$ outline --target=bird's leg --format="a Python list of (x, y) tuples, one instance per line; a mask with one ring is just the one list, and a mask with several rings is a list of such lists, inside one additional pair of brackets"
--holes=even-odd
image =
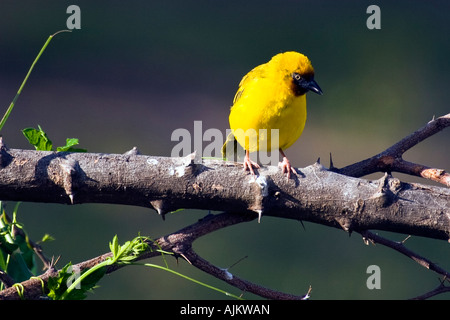
[(296, 174), (296, 172), (295, 170), (291, 165), (289, 161), (281, 148), (279, 150), (283, 158), (283, 161), (279, 163), (278, 167), (279, 166), (282, 170), (282, 173), (286, 173), (287, 175), (288, 180), (290, 177), (291, 172), (295, 174)]
[(253, 168), (257, 169), (261, 167), (256, 163), (251, 160), (250, 159), (249, 152), (247, 149), (246, 152), (244, 159), (244, 164), (243, 162), (244, 167), (244, 171), (249, 170), (253, 176), (254, 175), (255, 175)]

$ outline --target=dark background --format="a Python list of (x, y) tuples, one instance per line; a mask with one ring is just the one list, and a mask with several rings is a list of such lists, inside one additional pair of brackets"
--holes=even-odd
[[(450, 1), (147, 1), (69, 2), (64, 1), (3, 1), (0, 7), (0, 104), (5, 111), (15, 95), (28, 69), (49, 35), (66, 28), (66, 8), (73, 3), (81, 7), (81, 30), (57, 35), (41, 57), (2, 132), (4, 140), (10, 148), (30, 148), (20, 129), (41, 125), (56, 146), (63, 145), (68, 137), (80, 138), (80, 146), (91, 152), (122, 153), (136, 146), (145, 154), (168, 157), (176, 142), (171, 142), (171, 133), (178, 128), (193, 130), (194, 120), (203, 120), (203, 130), (210, 128), (227, 129), (229, 108), (240, 80), (245, 73), (280, 52), (294, 50), (306, 54), (312, 61), (324, 96), (308, 95), (308, 121), (302, 137), (287, 152), (292, 163), (299, 167), (307, 166), (320, 157), (326, 167), (331, 152), (335, 166), (340, 167), (363, 159), (381, 151), (422, 126), (434, 116), (440, 116), (449, 112), (450, 55), (449, 24)], [(308, 223), (303, 228), (300, 223), (264, 217), (261, 224), (252, 222), (225, 229), (203, 238), (195, 243), (198, 252), (213, 263), (225, 268), (245, 256), (249, 256), (229, 271), (264, 286), (295, 294), (304, 294), (311, 284), (313, 299), (405, 299), (424, 293), (438, 285), (437, 276), (399, 254), (381, 246), (366, 246), (359, 235)], [(18, 218), (36, 241), (47, 232), (57, 239), (43, 246), (47, 256), (61, 256), (60, 267), (69, 261), (76, 263), (109, 251), (108, 243), (117, 233), (121, 243), (140, 233), (154, 238), (172, 232), (201, 218), (206, 212), (191, 210), (168, 215), (165, 222), (152, 210), (130, 206), (86, 205), (67, 206), (50, 204), (21, 203)], [(127, 267), (103, 279), (90, 299), (220, 299), (227, 297), (162, 271), (143, 267)], [(405, 154), (407, 160), (449, 170), (449, 131), (443, 131)], [(413, 237), (406, 244), (446, 269), (450, 269), (449, 246), (447, 242)], [(193, 269), (186, 263), (168, 260), (174, 270), (240, 295), (239, 291)], [(376, 3), (381, 9), (381, 30), (368, 30), (366, 7)], [(366, 268), (373, 263), (381, 268), (381, 290), (368, 290)], [(399, 242), (407, 235), (381, 233)], [(394, 174), (402, 180), (428, 182), (411, 177)], [(245, 298), (258, 298), (246, 293)], [(380, 178), (381, 173), (368, 178)]]

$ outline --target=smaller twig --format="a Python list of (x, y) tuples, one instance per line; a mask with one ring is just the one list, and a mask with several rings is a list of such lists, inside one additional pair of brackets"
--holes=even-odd
[[(224, 271), (224, 270), (213, 265), (196, 254), (192, 248), (192, 243), (197, 239), (205, 235), (228, 226), (250, 221), (255, 219), (256, 215), (243, 214), (221, 213), (207, 219), (203, 219), (194, 224), (166, 236), (161, 237), (156, 240), (157, 245), (150, 241), (148, 251), (139, 256), (136, 260), (141, 260), (161, 255), (159, 249), (181, 255), (193, 266), (224, 281), (245, 292), (250, 292), (269, 299), (304, 299), (308, 296), (298, 296), (276, 291), (257, 285)], [(20, 283), (24, 288), (24, 293), (27, 299), (37, 299), (41, 294), (41, 290), (37, 290), (36, 287), (40, 287), (48, 281), (48, 277), (57, 273), (56, 269), (50, 268), (47, 272), (40, 276), (40, 281), (36, 283), (36, 279), (31, 279)], [(73, 266), (82, 271), (91, 268), (111, 257), (112, 253), (110, 252)], [(6, 289), (0, 292), (0, 299), (18, 299), (19, 297), (16, 290)], [(115, 264), (107, 267), (106, 273), (110, 273), (123, 267), (124, 266)]]
[(250, 282), (228, 272), (227, 271), (215, 266), (199, 256), (191, 249), (186, 254), (189, 258), (193, 266), (241, 290), (245, 292), (249, 292), (259, 296), (265, 298), (273, 300), (304, 300), (307, 296), (300, 296), (289, 294), (266, 288), (256, 284)]
[(346, 175), (354, 177), (361, 177), (376, 172), (399, 172), (420, 177), (438, 182), (450, 187), (450, 174), (444, 170), (433, 168), (403, 160), (402, 156), (408, 150), (429, 137), (449, 126), (450, 126), (450, 114), (448, 114), (432, 120), (423, 127), (399, 141), (384, 151), (372, 157), (340, 169), (334, 168), (330, 168), (330, 170)]
[(443, 276), (445, 280), (446, 279), (450, 279), (450, 273), (429, 260), (417, 254), (404, 246), (404, 242), (407, 238), (401, 242), (392, 241), (366, 230), (361, 233), (365, 241), (369, 240), (373, 243), (378, 243), (393, 249), (403, 254), (416, 262), (420, 265)]
[[(25, 232), (20, 228), (13, 226), (13, 232), (14, 236), (19, 235), (24, 238), (31, 249), (32, 249), (42, 262), (44, 266), (44, 269), (48, 269), (52, 267), (52, 263), (44, 254), (41, 246), (30, 239), (29, 238)], [(7, 219), (9, 219), (8, 215), (7, 217), (6, 215)]]
[(450, 186), (450, 174), (444, 170), (430, 167), (424, 165), (418, 164), (403, 160), (402, 158), (397, 158), (393, 163), (391, 171), (394, 171), (420, 177), (437, 182), (446, 186)]
[(445, 286), (445, 280), (449, 280), (445, 278), (441, 280), (439, 286), (432, 290), (426, 293), (416, 297), (415, 297), (410, 300), (424, 300), (433, 297), (433, 296), (447, 292), (450, 292), (450, 288), (449, 286)]
[(450, 287), (444, 285), (445, 281), (450, 281), (450, 273), (445, 270), (429, 260), (415, 253), (404, 246), (404, 243), (411, 237), (410, 235), (400, 242), (395, 242), (382, 237), (373, 233), (369, 231), (360, 232), (365, 242), (369, 241), (373, 243), (373, 244), (378, 243), (384, 245), (397, 251), (405, 255), (416, 262), (422, 266), (439, 274), (443, 276), (439, 286), (433, 290), (417, 297), (413, 298), (413, 300), (422, 300), (427, 299), (438, 294), (444, 293), (450, 291)]
[(0, 281), (4, 284), (5, 288), (9, 288), (10, 287), (15, 283), (14, 279), (10, 277), (7, 273), (2, 270), (0, 270)]
[(265, 298), (279, 300), (301, 300), (306, 296), (300, 296), (289, 294), (266, 288), (250, 282), (230, 273), (227, 269), (220, 268), (212, 264), (198, 255), (192, 248), (192, 243), (199, 238), (207, 234), (222, 228), (233, 225), (254, 220), (256, 216), (245, 214), (221, 213), (208, 218), (209, 219), (203, 219), (192, 225), (182, 229), (174, 233), (156, 240), (163, 250), (171, 251), (177, 254), (181, 254), (189, 261), (191, 265), (241, 290), (245, 292), (249, 292)]

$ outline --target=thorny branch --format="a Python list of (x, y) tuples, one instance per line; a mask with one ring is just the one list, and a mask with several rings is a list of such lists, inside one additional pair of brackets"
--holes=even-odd
[[(403, 244), (388, 240), (373, 233), (368, 229), (381, 229), (448, 240), (450, 232), (449, 189), (408, 184), (395, 180), (388, 174), (376, 182), (347, 179), (342, 175), (337, 175), (317, 164), (298, 170), (301, 178), (291, 184), (269, 168), (260, 170), (260, 175), (257, 179), (247, 176), (242, 186), (239, 182), (242, 172), (233, 164), (210, 162), (197, 164), (192, 158), (177, 160), (166, 160), (154, 157), (143, 157), (147, 164), (161, 163), (156, 172), (161, 181), (152, 180), (152, 176), (142, 177), (143, 170), (139, 170), (138, 155), (134, 152), (126, 154), (126, 159), (109, 155), (87, 155), (87, 159), (73, 157), (73, 154), (46, 153), (35, 162), (31, 158), (6, 148), (2, 143), (0, 152), (0, 198), (20, 200), (68, 203), (94, 202), (123, 203), (152, 207), (162, 215), (182, 204), (184, 208), (194, 207), (203, 209), (220, 210), (226, 209), (227, 213), (210, 215), (196, 223), (157, 240), (160, 248), (180, 256), (195, 267), (240, 289), (243, 293), (249, 292), (271, 299), (301, 299), (306, 297), (277, 292), (249, 282), (213, 265), (196, 254), (191, 244), (201, 236), (232, 225), (253, 220), (262, 215), (270, 215), (283, 218), (311, 221), (360, 233), (366, 241), (385, 245), (409, 257), (421, 265), (441, 275), (443, 279), (437, 289), (416, 298), (424, 299), (450, 290), (444, 284), (449, 278), (449, 272), (408, 249)], [(440, 169), (434, 169), (404, 161), (402, 157), (403, 153), (421, 141), (450, 125), (450, 114), (431, 121), (425, 126), (379, 154), (360, 162), (341, 169), (330, 168), (342, 174), (358, 177), (377, 171), (390, 172), (396, 171), (420, 176), (448, 185), (449, 174)], [(140, 175), (138, 181), (151, 181), (150, 185), (128, 185), (116, 175), (107, 175), (115, 188), (102, 185), (101, 169), (118, 160), (122, 168), (131, 163)], [(22, 283), (25, 298), (36, 299), (43, 294), (41, 280), (34, 278)], [(59, 196), (50, 193), (50, 198), (26, 198), (27, 188), (34, 189), (40, 182), (43, 189), (57, 191)], [(108, 253), (76, 265), (82, 270), (94, 266), (112, 255)], [(16, 299), (20, 297), (13, 286), (0, 292), (0, 299)], [(134, 203), (127, 203), (120, 193), (122, 189), (137, 191), (133, 197)], [(323, 188), (334, 184), (345, 193), (354, 194), (353, 198), (341, 197), (342, 193)], [(40, 278), (45, 283), (49, 276), (55, 276), (58, 272), (52, 265)], [(11, 192), (9, 187), (20, 179), (25, 182), (19, 192)], [(11, 164), (20, 169), (21, 177), (17, 177), (7, 171)], [(141, 259), (150, 258), (159, 254), (155, 249), (142, 254)], [(96, 187), (102, 190), (95, 202), (89, 196)], [(183, 202), (167, 201), (168, 190)], [(224, 172), (229, 174), (230, 187), (223, 179)], [(179, 194), (197, 199), (192, 204)], [(418, 205), (419, 216), (414, 216), (415, 208), (411, 204)], [(27, 181), (28, 166), (34, 170)], [(114, 272), (119, 267), (111, 266), (107, 272)], [(164, 177), (164, 171), (173, 172), (170, 177)], [(180, 185), (183, 192), (177, 194), (176, 185)], [(133, 177), (128, 175), (126, 180), (134, 183)], [(435, 205), (435, 211), (425, 211)], [(8, 281), (7, 277), (1, 276), (0, 280)], [(202, 175), (206, 176), (205, 180), (198, 179)], [(225, 189), (232, 192), (222, 194)], [(310, 196), (303, 199), (300, 194)], [(163, 166), (165, 160), (169, 168)], [(140, 196), (142, 189), (145, 197)], [(155, 244), (148, 243), (154, 249)], [(175, 179), (174, 184), (168, 179)], [(49, 192), (41, 192), (44, 196)], [(91, 166), (98, 163), (99, 167)]]
[[(227, 269), (220, 268), (214, 265), (197, 255), (192, 247), (192, 243), (199, 238), (205, 235), (225, 227), (254, 220), (255, 216), (227, 213), (223, 213), (214, 215), (210, 214), (196, 223), (171, 234), (159, 238), (154, 242), (147, 242), (150, 248), (136, 259), (141, 260), (150, 258), (161, 255), (159, 248), (167, 252), (171, 252), (184, 259), (193, 266), (241, 290), (243, 294), (249, 292), (268, 299), (299, 300), (307, 298), (307, 294), (299, 296), (285, 293), (269, 289), (250, 282), (230, 273)], [(31, 279), (22, 283), (24, 290), (25, 299), (38, 299), (46, 293), (36, 289), (36, 279)], [(82, 271), (92, 267), (110, 257), (112, 253), (107, 253), (90, 260), (75, 265), (74, 269)], [(0, 292), (0, 299), (18, 299), (20, 298), (15, 288), (11, 287)], [(40, 276), (45, 284), (48, 280), (49, 276), (55, 276), (54, 270), (47, 272)], [(111, 273), (122, 267), (117, 265), (108, 266), (106, 273)], [(39, 282), (40, 287), (43, 285)]]
[(384, 151), (374, 156), (356, 163), (340, 169), (331, 166), (330, 170), (349, 176), (356, 177), (361, 177), (376, 172), (399, 172), (432, 180), (450, 187), (450, 174), (442, 169), (433, 168), (423, 165), (405, 161), (402, 157), (405, 152), (424, 140), (442, 130), (450, 125), (450, 113), (435, 119), (433, 119), (424, 126), (395, 144)]
[(370, 242), (374, 244), (381, 244), (390, 248), (406, 256), (416, 262), (423, 267), (430, 270), (435, 272), (443, 277), (441, 281), (439, 286), (433, 290), (429, 292), (414, 298), (414, 299), (419, 300), (427, 299), (435, 295), (443, 293), (450, 291), (450, 287), (445, 286), (445, 282), (450, 282), (450, 273), (435, 263), (426, 258), (421, 256), (409, 249), (404, 245), (405, 240), (401, 242), (396, 242), (385, 238), (366, 230), (366, 231), (361, 232), (363, 239), (366, 243)]
[(416, 297), (411, 300), (424, 300), (432, 297), (436, 295), (448, 292), (450, 292), (450, 286), (446, 286), (445, 283), (446, 281), (450, 281), (446, 278), (445, 277), (442, 281), (441, 279), (439, 286), (434, 289), (422, 295)]
[(420, 265), (439, 274), (445, 278), (450, 278), (450, 273), (445, 270), (434, 263), (425, 258), (406, 248), (403, 242), (395, 242), (384, 238), (380, 236), (369, 231), (362, 231), (361, 234), (366, 242), (368, 240), (373, 243), (378, 243), (393, 249), (403, 254), (416, 262)]

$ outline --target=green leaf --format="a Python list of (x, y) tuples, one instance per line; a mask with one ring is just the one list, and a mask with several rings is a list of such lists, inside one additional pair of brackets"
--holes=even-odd
[[(4, 252), (3, 248), (0, 247), (0, 269), (2, 270), (6, 270), (8, 266), (9, 256), (6, 252)], [(0, 288), (1, 289), (2, 289), (1, 285)], [(0, 239), (1, 241), (1, 237)]]
[[(35, 150), (44, 151), (51, 151), (53, 146), (51, 141), (46, 134), (38, 124), (38, 129), (32, 128), (26, 128), (22, 130), (22, 132), (29, 142), (31, 144), (37, 149)], [(79, 143), (77, 138), (66, 138), (66, 145), (57, 147), (57, 152), (87, 152), (86, 149), (75, 148), (73, 147), (79, 144)]]
[[(35, 258), (35, 254), (31, 246), (30, 247), (28, 236), (22, 225), (17, 222), (17, 216), (18, 204), (15, 206), (12, 220), (8, 218), (1, 202), (0, 207), (1, 214), (0, 219), (0, 263), (1, 269), (17, 282), (20, 282), (26, 280), (32, 276), (37, 270)], [(21, 234), (17, 234), (14, 229), (20, 228), (22, 232)]]
[[(85, 271), (80, 275), (72, 272), (72, 264), (69, 263), (61, 269), (57, 277), (49, 277), (47, 286), (49, 290), (49, 297), (54, 300), (81, 300), (86, 298), (86, 293), (94, 288), (98, 282), (105, 274), (106, 270), (106, 266), (94, 267)], [(77, 277), (83, 280), (68, 292), (68, 287), (72, 285), (77, 279)]]
[[(23, 237), (18, 236), (14, 239), (8, 235), (9, 233), (3, 231), (0, 235), (0, 268), (5, 271), (12, 278), (17, 282), (20, 282), (28, 279), (34, 274), (29, 270), (34, 270), (35, 262), (33, 256), (33, 252), (31, 252), (24, 242)], [(24, 252), (20, 251), (23, 247)]]
[(112, 241), (112, 242), (109, 243), (110, 251), (111, 251), (113, 255), (113, 259), (115, 259), (117, 256), (119, 250), (118, 239), (117, 235), (115, 235)]
[(68, 269), (73, 265), (70, 263), (68, 263), (60, 270), (57, 277), (49, 277), (47, 284), (47, 289), (48, 287), (49, 292), (48, 296), (52, 299), (55, 300), (59, 300), (64, 293), (67, 289), (67, 282), (69, 278), (72, 274), (68, 272)]
[(86, 149), (72, 148), (75, 146), (79, 144), (79, 139), (75, 138), (67, 138), (66, 140), (66, 144), (65, 146), (57, 147), (57, 151), (62, 152), (87, 152), (87, 150)]
[(38, 125), (39, 130), (38, 130), (34, 128), (26, 128), (22, 130), (22, 132), (29, 142), (31, 144), (34, 146), (36, 150), (43, 151), (51, 151), (52, 149), (52, 143), (40, 126)]
[(50, 241), (54, 241), (55, 239), (54, 237), (48, 234), (45, 234), (39, 242), (38, 240), (38, 243), (42, 243)]
[(109, 246), (113, 256), (109, 258), (105, 261), (110, 265), (117, 263), (118, 264), (129, 264), (135, 260), (141, 254), (148, 250), (150, 246), (143, 240), (149, 240), (149, 238), (139, 236), (130, 241), (125, 242), (122, 246), (118, 244), (118, 238), (116, 234), (113, 239), (109, 244)]
[(10, 258), (8, 264), (7, 273), (10, 277), (14, 279), (15, 282), (21, 282), (29, 279), (33, 274), (30, 270), (30, 269), (25, 258), (20, 252), (21, 251), (15, 251), (14, 253), (10, 255)]

